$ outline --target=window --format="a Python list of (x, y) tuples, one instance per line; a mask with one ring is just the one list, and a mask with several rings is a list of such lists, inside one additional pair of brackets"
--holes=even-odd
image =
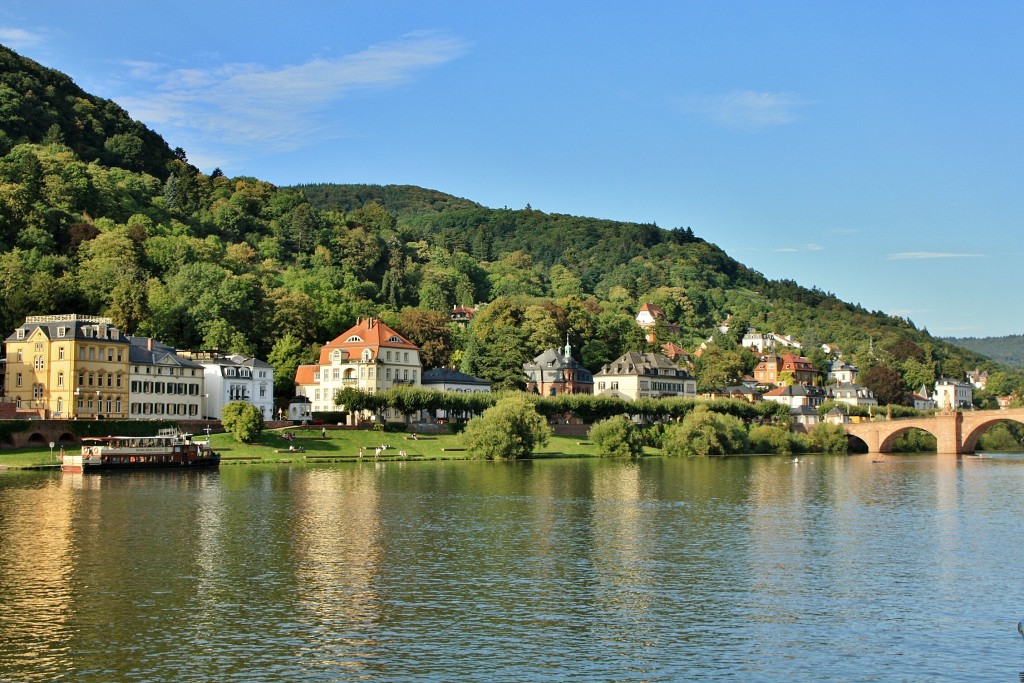
[[(112, 348), (108, 348), (107, 351), (107, 361), (109, 362), (113, 362), (114, 355), (113, 350)], [(108, 410), (109, 412), (109, 407)]]
[(58, 360), (64, 360), (65, 358), (65, 351), (64, 347), (60, 346), (62, 347), (58, 347)]
[(408, 363), (409, 361), (409, 356), (408, 352), (404, 352), (403, 355), (403, 362)]
[(67, 327), (63, 326), (57, 328), (57, 336), (61, 338), (66, 337), (68, 329)]
[(89, 347), (89, 350), (88, 354), (89, 360), (95, 360), (96, 350), (94, 347)]
[(21, 385), (22, 387), (22, 373), (17, 373), (16, 376), (16, 386), (20, 387)]
[(60, 387), (64, 387), (64, 374), (65, 373), (62, 372), (58, 373), (57, 382), (57, 386)]
[(22, 350), (18, 348), (17, 353), (17, 362), (20, 363), (23, 361), (23, 357)]

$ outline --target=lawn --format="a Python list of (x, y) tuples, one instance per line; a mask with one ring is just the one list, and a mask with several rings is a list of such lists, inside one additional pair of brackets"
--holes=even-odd
[[(359, 430), (328, 429), (324, 439), (319, 427), (295, 427), (284, 430), (265, 430), (253, 444), (238, 443), (231, 434), (212, 434), (210, 438), (214, 450), (221, 454), (221, 466), (256, 462), (269, 463), (304, 463), (358, 461), (361, 448), (364, 459), (375, 459), (375, 448), (387, 444), (380, 457), (384, 459), (430, 460), (451, 459), (468, 459), (472, 456), (466, 449), (461, 435), (419, 435), (417, 439), (408, 433)], [(46, 467), (59, 465), (57, 453), (51, 458), (49, 449), (27, 448), (21, 449), (0, 450), (0, 468)], [(596, 447), (576, 437), (552, 437), (548, 444), (536, 450), (534, 457), (596, 457)], [(286, 433), (294, 434), (294, 439), (285, 438)], [(297, 452), (289, 452), (289, 446), (294, 446)]]

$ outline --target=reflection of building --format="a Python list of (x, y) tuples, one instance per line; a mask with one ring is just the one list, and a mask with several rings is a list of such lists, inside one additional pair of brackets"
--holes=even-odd
[(334, 402), (335, 395), (343, 388), (351, 388), (373, 393), (397, 386), (421, 386), (421, 361), (418, 347), (385, 324), (373, 318), (359, 319), (355, 325), (322, 347), (318, 364), (299, 366), (296, 375), (296, 394), (310, 399), (312, 412), (331, 412), (345, 409)]
[(193, 361), (178, 355), (173, 348), (149, 338), (128, 337), (130, 342), (129, 353), (129, 418), (152, 418), (156, 417), (196, 419), (201, 416), (204, 407), (204, 367)]
[(273, 389), (273, 367), (263, 361), (250, 356), (235, 354), (230, 355), (217, 352), (187, 352), (179, 351), (179, 354), (196, 362), (204, 368), (205, 393), (203, 400), (205, 417), (211, 419), (221, 419), (223, 407), (229, 403), (238, 401), (247, 402), (259, 408), (265, 420), (272, 420), (274, 416)]
[(68, 314), (30, 317), (6, 340), (7, 362), (5, 388), (7, 400), (15, 403), (18, 409), (42, 418), (128, 418), (128, 338), (113, 326), (111, 318)]
[(680, 368), (663, 354), (630, 352), (604, 366), (594, 377), (596, 394), (614, 396), (632, 400), (643, 398), (684, 397), (696, 397), (696, 382), (687, 371)]
[(593, 374), (585, 368), (571, 356), (571, 347), (567, 341), (564, 351), (549, 349), (534, 359), (532, 363), (523, 363), (523, 370), (527, 377), (527, 391), (537, 393), (543, 396), (553, 396), (563, 394), (592, 394), (594, 390)]

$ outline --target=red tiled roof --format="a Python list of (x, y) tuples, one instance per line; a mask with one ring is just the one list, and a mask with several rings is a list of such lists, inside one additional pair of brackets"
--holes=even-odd
[(374, 318), (360, 319), (357, 324), (322, 347), (319, 359), (321, 365), (330, 365), (330, 355), (336, 348), (348, 352), (348, 358), (360, 358), (364, 350), (369, 348), (374, 358), (378, 357), (381, 348), (418, 350), (417, 346), (385, 324)]

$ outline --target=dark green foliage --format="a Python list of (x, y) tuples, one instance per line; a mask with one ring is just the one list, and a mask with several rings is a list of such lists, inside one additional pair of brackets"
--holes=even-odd
[(264, 423), (262, 413), (257, 407), (249, 403), (236, 401), (227, 404), (222, 411), (221, 421), (225, 431), (233, 433), (236, 440), (242, 443), (250, 443), (256, 439), (263, 430)]
[(161, 178), (166, 177), (166, 163), (175, 157), (161, 137), (130, 117), (115, 103), (89, 95), (77, 86), (65, 75), (21, 56), (0, 45), (0, 128), (11, 146), (21, 143), (48, 144), (64, 144), (83, 160), (99, 159), (109, 165), (146, 173)]
[(544, 418), (539, 415), (531, 402), (522, 394), (507, 396), (479, 416), (469, 421), (464, 432), (467, 446), (476, 456), (488, 459), (515, 459), (528, 457), (532, 454), (535, 447), (546, 444), (551, 434), (551, 430)]
[(743, 421), (736, 417), (714, 412), (700, 406), (685, 417), (682, 422), (667, 429), (663, 441), (663, 452), (669, 456), (704, 456), (738, 454), (746, 452), (749, 445), (749, 437)]
[(598, 422), (591, 427), (588, 438), (596, 444), (601, 455), (627, 457), (639, 456), (643, 453), (644, 439), (636, 425), (627, 417), (623, 415), (617, 415)]

